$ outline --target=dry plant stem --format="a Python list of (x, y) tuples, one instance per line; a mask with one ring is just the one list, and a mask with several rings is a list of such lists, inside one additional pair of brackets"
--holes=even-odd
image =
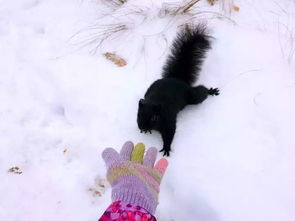
[(236, 22), (232, 19), (229, 17), (217, 12), (209, 11), (201, 11), (196, 13), (190, 18), (193, 19), (199, 18), (199, 16), (201, 16), (203, 14), (212, 14), (213, 16), (217, 16), (212, 18), (222, 18), (227, 20), (233, 23), (234, 24), (236, 24)]
[[(98, 49), (105, 40), (106, 40), (116, 33), (121, 32), (128, 29), (127, 28), (125, 25), (120, 25), (116, 27), (115, 28), (110, 30), (106, 30), (106, 33), (103, 34), (99, 36), (98, 35), (94, 41), (95, 42), (100, 41), (99, 42), (93, 51), (93, 53), (96, 53)], [(100, 36), (102, 38), (99, 40)]]
[(88, 30), (94, 31), (92, 33), (88, 34), (88, 36), (84, 38), (79, 41), (76, 42), (72, 45), (81, 45), (81, 48), (88, 45), (95, 44), (97, 45), (93, 51), (94, 52), (96, 52), (99, 46), (107, 39), (116, 33), (128, 30), (128, 28), (126, 25), (122, 24), (113, 24), (111, 25), (105, 25), (105, 27), (101, 27), (97, 28), (95, 26), (87, 28), (87, 29), (80, 31), (74, 35), (72, 36), (70, 40), (77, 36), (83, 32), (84, 32)]
[(188, 12), (191, 7), (193, 7), (196, 3), (200, 1), (201, 0), (193, 0), (189, 2), (185, 5), (181, 7), (177, 10), (176, 10), (175, 14), (182, 14)]
[(232, 11), (234, 4), (234, 0), (222, 0), (222, 7), (224, 12), (227, 13), (228, 11), (229, 15), (233, 12)]
[(216, 0), (208, 0), (208, 2), (212, 5), (214, 5), (216, 2)]
[(123, 0), (104, 0), (102, 1), (111, 6), (113, 6), (117, 7), (125, 3), (127, 1)]

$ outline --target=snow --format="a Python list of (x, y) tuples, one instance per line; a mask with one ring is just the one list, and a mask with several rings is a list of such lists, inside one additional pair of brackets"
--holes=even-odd
[[(146, 145), (161, 148), (162, 142), (159, 134), (139, 134), (136, 123), (137, 103), (151, 83), (158, 78), (170, 44), (182, 19), (171, 20), (166, 17), (157, 18), (160, 1), (139, 1), (131, 0), (115, 12), (98, 1), (80, 0), (20, 0), (10, 1), (1, 0), (0, 5), (0, 102), (0, 220), (12, 221), (63, 220), (97, 220), (110, 203), (110, 188), (105, 179), (105, 167), (100, 155), (103, 149), (110, 146), (118, 150), (127, 139), (136, 142), (143, 141)], [(208, 19), (208, 25), (215, 42), (203, 66), (199, 82), (209, 87), (219, 87), (222, 95), (210, 98), (198, 106), (189, 107), (179, 114), (177, 132), (173, 142), (172, 156), (168, 158), (170, 164), (161, 186), (160, 201), (156, 214), (159, 221), (238, 221), (279, 221), (293, 221), (295, 217), (294, 169), (295, 143), (294, 133), (295, 129), (295, 75), (294, 39), (295, 35), (295, 1), (239, 1), (234, 3), (241, 8), (239, 12), (231, 12), (232, 22), (227, 19)], [(115, 21), (127, 24), (128, 29), (107, 41), (93, 54), (96, 45), (87, 44), (86, 38), (91, 32), (90, 25), (109, 24)], [(117, 67), (101, 55), (107, 51), (115, 51), (127, 60), (128, 66)], [(144, 9), (142, 14), (126, 14), (133, 4)], [(220, 11), (221, 6), (210, 7), (203, 1), (199, 9)], [(23, 174), (15, 174), (7, 171), (14, 166), (19, 167)], [(101, 196), (93, 194), (90, 188), (101, 192)], [(106, 12), (112, 13), (112, 17), (106, 16)]]

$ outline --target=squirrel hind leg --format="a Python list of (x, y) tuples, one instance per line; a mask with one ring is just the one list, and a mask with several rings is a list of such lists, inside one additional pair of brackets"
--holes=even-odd
[(207, 99), (208, 95), (210, 95), (209, 91), (210, 91), (209, 89), (202, 85), (195, 87), (191, 87), (191, 88), (189, 92), (188, 99), (188, 104), (198, 104), (202, 102)]

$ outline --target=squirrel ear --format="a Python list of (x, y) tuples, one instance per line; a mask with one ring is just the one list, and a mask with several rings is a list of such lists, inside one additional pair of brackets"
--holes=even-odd
[(140, 99), (139, 102), (139, 106), (142, 106), (144, 103), (144, 99)]

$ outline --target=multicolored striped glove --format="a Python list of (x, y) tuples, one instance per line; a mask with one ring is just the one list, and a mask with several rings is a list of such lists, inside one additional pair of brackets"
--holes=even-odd
[(153, 215), (155, 212), (158, 202), (159, 187), (163, 176), (168, 165), (168, 161), (164, 158), (160, 159), (154, 167), (157, 154), (157, 149), (153, 147), (149, 148), (144, 157), (145, 148), (143, 143), (139, 143), (134, 147), (133, 142), (127, 141), (122, 148), (120, 154), (112, 148), (108, 148), (103, 151), (102, 155), (107, 167), (107, 178), (112, 187), (112, 201), (118, 201), (125, 202), (142, 207), (143, 208)]

